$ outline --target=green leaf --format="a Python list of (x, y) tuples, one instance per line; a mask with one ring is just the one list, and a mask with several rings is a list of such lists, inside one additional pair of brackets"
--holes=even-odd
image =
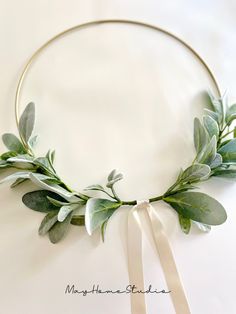
[(54, 205), (58, 207), (61, 207), (65, 205), (69, 205), (71, 203), (66, 202), (62, 202), (52, 198), (48, 196), (49, 197), (47, 197), (50, 202)]
[(211, 116), (207, 115), (203, 117), (203, 122), (204, 126), (208, 133), (210, 138), (211, 138), (215, 135), (217, 139), (219, 135), (219, 128), (217, 123)]
[(84, 190), (94, 190), (97, 191), (95, 190), (100, 191), (104, 191), (104, 189), (101, 185), (97, 184), (93, 184), (95, 185), (91, 185), (85, 188)]
[(205, 129), (202, 125), (199, 119), (197, 118), (195, 118), (194, 121), (194, 143), (197, 154), (201, 153), (202, 151), (205, 147), (208, 141), (208, 137)]
[(105, 221), (111, 217), (111, 216), (115, 211), (115, 210), (121, 206), (121, 203), (115, 202), (105, 199), (96, 198), (92, 198), (87, 201), (86, 207), (85, 220), (85, 222), (86, 228), (89, 235), (91, 235), (95, 229), (100, 228), (104, 221)]
[(102, 240), (104, 243), (105, 239), (105, 233), (108, 221), (108, 219), (102, 223), (101, 228), (101, 232)]
[(194, 225), (196, 225), (198, 229), (202, 231), (203, 232), (207, 233), (211, 231), (211, 226), (204, 224), (194, 221), (192, 221)]
[(3, 142), (7, 148), (11, 151), (17, 152), (17, 153), (21, 154), (25, 152), (25, 150), (22, 144), (18, 138), (13, 134), (9, 133), (4, 133), (2, 137)]
[(209, 93), (209, 95), (211, 102), (212, 107), (215, 112), (218, 113), (219, 117), (219, 123), (222, 124), (224, 120), (224, 108), (223, 99), (221, 98), (217, 98), (212, 95), (214, 94)]
[(77, 204), (68, 204), (70, 205), (65, 205), (61, 207), (58, 213), (58, 220), (59, 222), (63, 222), (69, 214), (79, 207), (79, 205)]
[(217, 147), (217, 143), (215, 135), (214, 135), (209, 143), (207, 144), (202, 152), (197, 159), (199, 163), (210, 165), (216, 157)]
[(164, 201), (171, 205), (178, 213), (186, 218), (203, 223), (209, 225), (218, 225), (224, 223), (227, 217), (225, 210), (219, 202), (213, 198), (203, 193), (199, 192), (181, 192), (164, 198)]
[(215, 158), (210, 164), (210, 168), (213, 169), (217, 168), (218, 167), (222, 164), (223, 160), (221, 155), (217, 153), (216, 154)]
[(31, 136), (33, 131), (35, 119), (35, 107), (34, 103), (30, 102), (26, 107), (23, 113), (20, 118), (19, 123), (19, 131), (21, 136), (27, 144)]
[(69, 229), (70, 223), (72, 218), (72, 214), (71, 212), (63, 222), (56, 222), (53, 226), (49, 231), (49, 238), (52, 243), (57, 243), (64, 238), (64, 237), (67, 233)]
[(223, 159), (223, 162), (236, 162), (236, 139), (232, 139), (234, 140), (231, 140), (226, 144), (219, 149), (218, 152), (219, 153), (220, 153)]
[(204, 109), (204, 110), (207, 114), (209, 116), (216, 121), (216, 122), (219, 126), (220, 120), (220, 118), (218, 113), (207, 109)]
[(7, 162), (4, 160), (0, 160), (0, 169), (3, 168), (7, 168), (12, 166)]
[(12, 183), (10, 187), (13, 188), (27, 181), (27, 179), (19, 178), (17, 179)]
[(50, 162), (47, 157), (41, 157), (34, 159), (34, 164), (41, 168), (47, 173), (54, 173), (54, 169), (51, 166)]
[(2, 154), (1, 157), (2, 160), (7, 160), (13, 157), (16, 157), (17, 155), (17, 153), (13, 151), (9, 151), (7, 152)]
[(77, 197), (72, 193), (63, 188), (56, 184), (53, 184), (44, 182), (37, 178), (37, 176), (33, 173), (31, 173), (30, 176), (29, 175), (31, 181), (38, 186), (45, 190), (48, 190), (53, 192), (59, 195), (63, 198), (70, 202), (75, 202), (79, 200), (79, 198)]
[[(23, 172), (19, 171), (21, 172), (16, 172), (6, 177), (0, 181), (0, 184), (19, 179), (29, 179), (30, 177), (31, 172)], [(35, 173), (35, 175), (38, 179), (43, 180), (47, 180), (49, 177), (42, 174), (39, 174)]]
[(179, 217), (179, 221), (182, 231), (186, 234), (188, 234), (190, 232), (191, 226), (191, 220), (188, 218), (186, 218), (180, 214), (178, 215)]
[(71, 221), (71, 223), (72, 225), (83, 226), (85, 225), (85, 216), (83, 215), (73, 215)]
[(194, 164), (186, 169), (182, 174), (181, 177), (181, 182), (195, 182), (205, 178), (209, 177), (211, 170), (209, 166), (208, 165), (200, 164)]
[(54, 226), (57, 221), (57, 218), (58, 210), (53, 210), (46, 215), (42, 221), (38, 231), (39, 235), (43, 236), (44, 235)]
[(109, 188), (110, 188), (118, 181), (123, 179), (123, 175), (120, 173), (117, 174), (115, 168), (108, 176), (108, 183), (105, 185)]
[(236, 138), (236, 127), (234, 127), (233, 137)]
[(34, 149), (36, 145), (38, 140), (38, 136), (36, 135), (32, 137), (31, 137), (28, 142), (29, 145), (31, 149)]
[(231, 105), (227, 110), (226, 113), (226, 123), (229, 124), (235, 119), (236, 119), (236, 104)]
[(22, 199), (23, 203), (29, 208), (36, 211), (43, 212), (49, 212), (52, 210), (58, 210), (58, 207), (54, 205), (48, 200), (48, 196), (52, 198), (56, 199), (60, 201), (64, 201), (65, 203), (65, 199), (64, 199), (55, 193), (45, 190), (39, 190), (31, 192), (25, 194)]
[(227, 178), (235, 179), (236, 177), (236, 169), (220, 169), (215, 171), (214, 171), (213, 175), (216, 176), (220, 177)]

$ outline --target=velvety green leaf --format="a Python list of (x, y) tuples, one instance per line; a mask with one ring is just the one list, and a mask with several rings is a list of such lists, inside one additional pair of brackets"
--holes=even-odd
[(73, 215), (71, 221), (71, 223), (72, 225), (83, 226), (85, 225), (85, 216), (83, 215)]
[(234, 120), (235, 118), (236, 120), (236, 104), (234, 104), (228, 108), (226, 112), (226, 121), (228, 124)]
[(199, 163), (210, 165), (216, 157), (217, 147), (217, 143), (216, 138), (217, 137), (213, 136), (209, 143), (206, 145), (202, 153), (202, 154), (199, 155), (198, 160)]
[(213, 174), (215, 176), (226, 178), (230, 178), (235, 179), (236, 177), (236, 169), (218, 169), (220, 170), (215, 170)]
[(58, 213), (58, 220), (59, 222), (63, 222), (69, 214), (79, 207), (79, 205), (77, 204), (68, 204), (70, 205), (65, 205), (61, 207)]
[(210, 167), (212, 169), (214, 169), (218, 167), (222, 164), (223, 160), (221, 155), (217, 153), (214, 160), (211, 162)]
[(86, 207), (85, 220), (85, 222), (86, 228), (89, 235), (91, 235), (93, 231), (102, 225), (104, 221), (105, 221), (110, 218), (110, 217), (114, 212), (115, 210), (121, 206), (121, 204), (120, 203), (111, 201), (107, 199), (92, 198), (87, 201)]
[(108, 219), (102, 223), (101, 228), (101, 232), (102, 240), (104, 243), (105, 239), (105, 233), (108, 221)]
[(13, 188), (27, 181), (27, 179), (19, 178), (15, 180), (10, 186), (12, 188)]
[(164, 201), (171, 205), (178, 213), (186, 218), (203, 223), (209, 225), (218, 225), (224, 223), (227, 217), (225, 210), (219, 202), (213, 198), (203, 193), (199, 192), (182, 192), (164, 198)]
[(27, 143), (31, 136), (33, 131), (35, 119), (35, 107), (34, 103), (30, 102), (26, 107), (23, 113), (20, 118), (19, 123), (19, 131), (22, 137), (25, 141)]
[(207, 233), (211, 231), (211, 226), (204, 224), (194, 221), (192, 221), (193, 224), (197, 226), (197, 228), (203, 232)]
[(64, 201), (65, 203), (65, 199), (64, 199), (55, 193), (45, 190), (39, 190), (31, 192), (25, 194), (22, 199), (23, 202), (27, 207), (36, 211), (45, 212), (49, 212), (52, 210), (58, 210), (58, 207), (54, 205), (48, 200), (48, 196), (63, 202)]
[(115, 169), (108, 175), (108, 182), (106, 186), (109, 188), (110, 188), (118, 181), (122, 179), (123, 179), (123, 175), (121, 173), (117, 173)]
[(2, 137), (3, 142), (7, 148), (11, 151), (17, 152), (17, 153), (21, 154), (25, 152), (25, 150), (22, 144), (18, 138), (13, 134), (9, 133), (4, 133)]
[(220, 118), (218, 113), (207, 109), (204, 109), (204, 110), (208, 116), (209, 115), (212, 119), (214, 119), (218, 125), (220, 122)]
[(38, 136), (36, 135), (32, 137), (28, 140), (28, 143), (32, 150), (33, 149), (34, 149), (36, 145), (38, 140)]
[(22, 154), (24, 155), (18, 155), (14, 157), (11, 157), (7, 160), (10, 162), (24, 163), (28, 163), (33, 164), (34, 162), (33, 157), (31, 157), (31, 156), (27, 154)]
[(9, 151), (7, 152), (6, 152), (1, 155), (1, 159), (4, 160), (8, 160), (10, 158), (18, 156), (17, 155), (17, 153), (13, 151)]
[(69, 229), (70, 223), (72, 218), (72, 214), (71, 212), (63, 222), (56, 222), (53, 226), (49, 231), (49, 238), (52, 243), (57, 243), (64, 238), (67, 233)]
[(72, 193), (61, 187), (56, 184), (47, 183), (42, 181), (35, 176), (35, 174), (31, 173), (30, 176), (30, 180), (35, 184), (43, 189), (51, 191), (59, 195), (65, 199), (70, 202), (75, 202), (79, 200), (79, 198), (77, 197)]
[[(19, 171), (21, 172), (16, 172), (8, 176), (1, 180), (0, 179), (0, 184), (19, 179), (29, 179), (30, 177), (31, 172), (23, 172)], [(46, 180), (50, 177), (48, 177), (42, 174), (35, 173), (35, 176), (41, 180)]]
[(192, 182), (199, 181), (199, 180), (207, 178), (210, 174), (211, 170), (209, 166), (208, 165), (200, 164), (194, 164), (186, 169), (182, 174), (181, 177), (181, 182)]
[(212, 107), (214, 111), (218, 113), (219, 117), (219, 122), (222, 123), (224, 119), (224, 108), (223, 99), (221, 98), (217, 98), (213, 96), (213, 95), (209, 93), (209, 95), (211, 102)]
[(191, 220), (188, 218), (183, 217), (180, 213), (178, 216), (179, 216), (179, 221), (182, 231), (186, 234), (188, 234), (190, 232), (191, 226)]
[(208, 137), (207, 133), (205, 129), (202, 125), (199, 119), (197, 118), (195, 118), (194, 121), (194, 143), (197, 154), (199, 154), (205, 147), (208, 142)]
[(235, 139), (236, 137), (236, 127), (234, 127), (234, 130), (233, 135)]
[(52, 198), (48, 196), (49, 197), (47, 197), (50, 202), (54, 205), (58, 207), (61, 207), (65, 205), (69, 205), (71, 203), (66, 202), (62, 202)]
[(84, 190), (92, 190), (103, 191), (104, 189), (101, 185), (97, 184), (93, 185), (91, 185), (85, 188)]
[(57, 221), (57, 218), (58, 210), (53, 210), (47, 214), (42, 221), (38, 231), (39, 235), (43, 236), (44, 235), (54, 226)]
[(12, 166), (8, 163), (8, 162), (4, 160), (0, 160), (0, 169), (2, 169), (7, 168)]
[(221, 155), (223, 159), (223, 162), (236, 162), (236, 139), (232, 139), (234, 140), (231, 140), (226, 144), (219, 149), (218, 151)]
[(207, 115), (203, 117), (203, 120), (204, 126), (208, 133), (210, 138), (211, 138), (215, 135), (217, 139), (219, 135), (219, 128), (217, 123), (211, 116)]

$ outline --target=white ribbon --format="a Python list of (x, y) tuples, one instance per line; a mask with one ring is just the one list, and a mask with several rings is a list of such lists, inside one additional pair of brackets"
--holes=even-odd
[[(128, 217), (128, 264), (130, 284), (135, 286), (140, 290), (145, 291), (144, 285), (142, 253), (142, 228), (138, 211), (141, 209), (145, 209), (145, 215), (148, 223), (149, 223), (151, 232), (165, 277), (168, 288), (171, 292), (170, 293), (176, 314), (191, 314), (188, 303), (176, 266), (169, 242), (165, 233), (161, 222), (156, 211), (155, 210), (148, 201), (139, 201), (131, 210)], [(141, 293), (131, 293), (131, 314), (147, 314), (145, 299), (145, 294)]]

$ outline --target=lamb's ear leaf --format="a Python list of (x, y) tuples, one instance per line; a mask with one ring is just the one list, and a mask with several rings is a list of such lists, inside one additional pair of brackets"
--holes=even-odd
[(181, 192), (164, 198), (164, 201), (171, 205), (178, 213), (186, 218), (209, 225), (219, 225), (225, 222), (227, 218), (226, 212), (224, 208), (218, 201), (211, 197), (206, 194), (199, 192)]
[(86, 228), (89, 235), (91, 235), (95, 229), (99, 228), (104, 222), (105, 221), (111, 217), (111, 216), (115, 211), (117, 209), (121, 206), (121, 203), (108, 200), (109, 199), (92, 198), (87, 201), (86, 207), (85, 220), (85, 222)]
[(13, 134), (9, 133), (6, 133), (2, 135), (2, 138), (3, 142), (7, 148), (11, 151), (21, 154), (25, 153), (25, 150), (20, 140)]
[(52, 227), (57, 221), (58, 210), (53, 210), (46, 215), (42, 221), (38, 231), (39, 235), (45, 235)]
[(191, 220), (188, 218), (186, 218), (180, 214), (178, 215), (179, 217), (179, 221), (181, 228), (182, 231), (186, 234), (188, 234), (190, 232), (191, 226)]
[(202, 125), (199, 119), (197, 118), (195, 118), (194, 121), (194, 143), (197, 154), (200, 154), (206, 145), (208, 141), (208, 137), (207, 133), (205, 129)]
[(41, 212), (45, 212), (47, 213), (53, 210), (58, 210), (58, 207), (51, 203), (48, 199), (48, 197), (50, 197), (59, 201), (65, 202), (67, 201), (60, 196), (53, 192), (45, 190), (38, 190), (36, 191), (30, 192), (25, 194), (22, 199), (23, 203), (29, 208), (33, 210)]
[(49, 237), (50, 241), (54, 244), (57, 243), (64, 238), (67, 233), (69, 229), (70, 224), (72, 217), (72, 211), (66, 218), (63, 222), (61, 222), (57, 221), (49, 231)]
[(27, 144), (28, 143), (33, 131), (35, 120), (35, 104), (32, 102), (30, 102), (26, 107), (20, 118), (19, 123), (19, 131), (21, 136), (24, 140)]

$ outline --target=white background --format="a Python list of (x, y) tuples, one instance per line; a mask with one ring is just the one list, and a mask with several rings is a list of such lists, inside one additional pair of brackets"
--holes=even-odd
[[(41, 135), (37, 154), (44, 154), (48, 148), (55, 148), (57, 153), (56, 166), (63, 178), (77, 190), (93, 183), (103, 183), (108, 172), (115, 167), (125, 173), (125, 180), (117, 186), (122, 198), (143, 198), (162, 193), (173, 181), (180, 167), (187, 166), (193, 157), (192, 128), (193, 116), (202, 114), (203, 99), (200, 92), (213, 86), (206, 74), (193, 57), (180, 46), (158, 34), (136, 28), (118, 27), (103, 27), (71, 35), (45, 52), (32, 69), (24, 87), (21, 108), (29, 101), (34, 100), (37, 106), (37, 120), (36, 131)], [(130, 314), (129, 296), (80, 296), (64, 295), (66, 284), (74, 284), (79, 288), (89, 289), (94, 282), (105, 289), (117, 289), (125, 287), (128, 283), (126, 255), (126, 234), (127, 208), (122, 208), (113, 217), (108, 225), (105, 245), (101, 242), (98, 232), (90, 238), (82, 228), (72, 227), (66, 239), (58, 245), (52, 245), (47, 238), (38, 238), (37, 229), (43, 216), (26, 208), (21, 202), (22, 194), (34, 188), (29, 184), (12, 191), (8, 186), (1, 186), (0, 207), (0, 313), (12, 314), (67, 313), (105, 314), (109, 313)], [(0, 70), (0, 133), (16, 131), (13, 106), (15, 89), (20, 72), (29, 56), (50, 37), (67, 28), (83, 22), (96, 19), (125, 18), (144, 21), (170, 30), (192, 45), (208, 63), (218, 80), (222, 91), (227, 88), (230, 100), (236, 100), (235, 82), (235, 50), (236, 46), (235, 29), (236, 1), (120, 1), (8, 1), (1, 1), (0, 20)], [(228, 220), (224, 225), (214, 228), (210, 234), (204, 235), (193, 229), (189, 236), (182, 235), (179, 227), (176, 214), (164, 204), (156, 204), (171, 242), (193, 314), (236, 314), (234, 295), (236, 276), (236, 258), (234, 244), (236, 236), (235, 183), (222, 180), (213, 180), (201, 186), (201, 190), (217, 198), (227, 208)], [(158, 261), (151, 246), (146, 241), (144, 253), (146, 284), (152, 283), (157, 289), (166, 288)], [(148, 313), (173, 314), (172, 306), (167, 296), (148, 296)]]

